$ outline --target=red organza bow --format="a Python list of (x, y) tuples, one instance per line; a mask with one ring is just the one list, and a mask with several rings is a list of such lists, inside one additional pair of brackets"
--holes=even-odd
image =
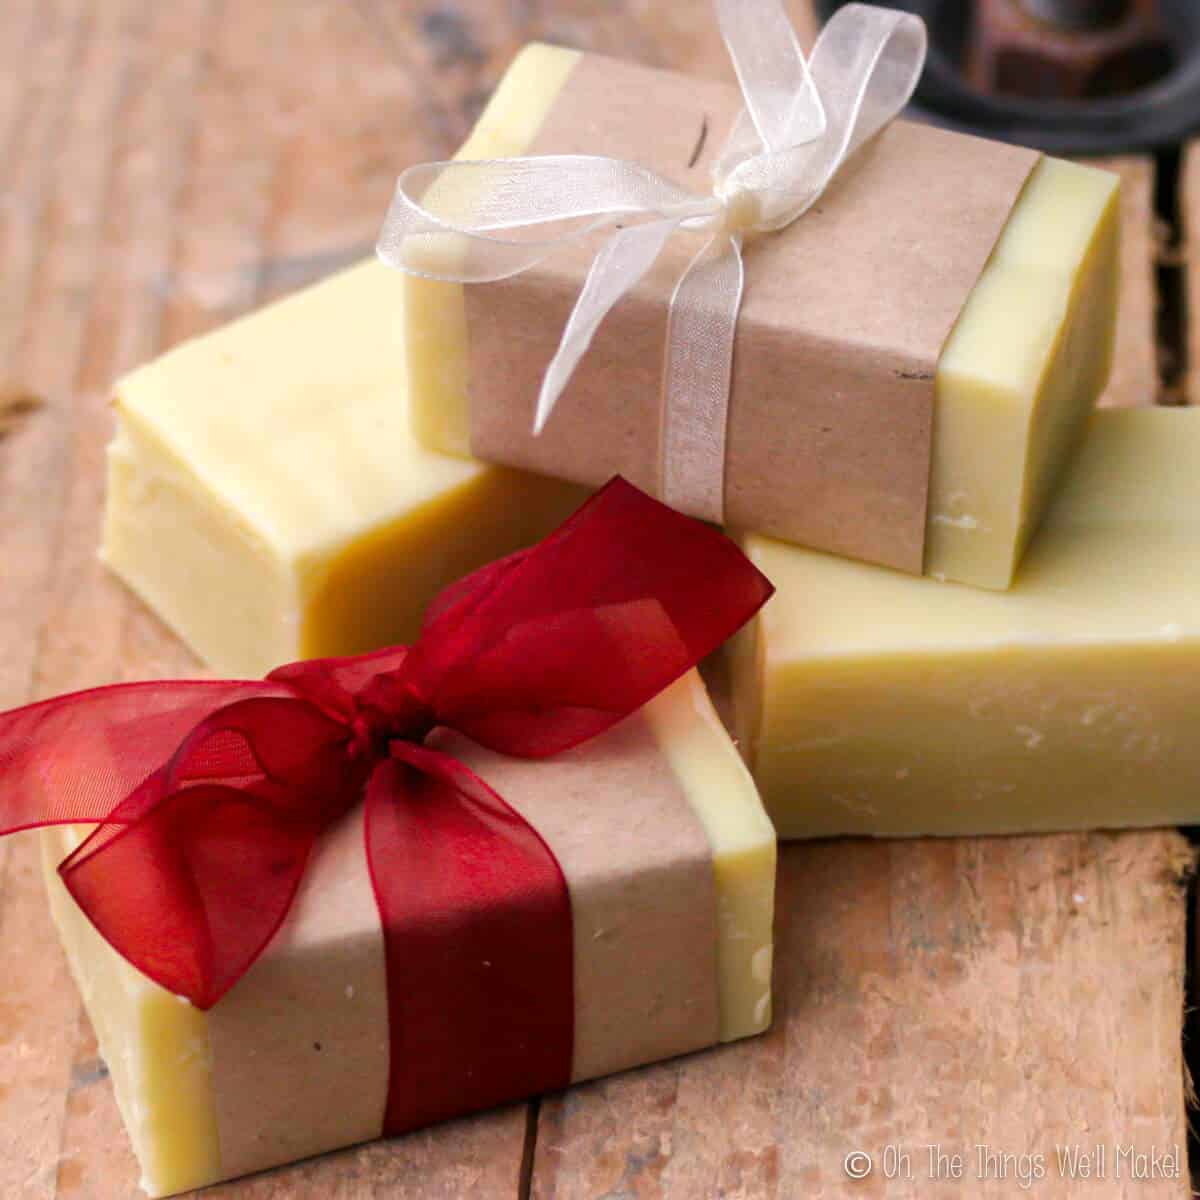
[(366, 852), (385, 937), (393, 1065), (387, 1129), (394, 1132), (462, 1109), (450, 1062), (460, 1062), (478, 1106), (565, 1083), (570, 1070), (573, 972), (570, 905), (560, 868), (536, 831), (466, 766), (422, 742), (435, 727), (449, 727), (500, 753), (533, 758), (554, 754), (595, 736), (634, 711), (716, 648), (766, 602), (772, 587), (727, 538), (615, 479), (543, 543), (483, 568), (442, 592), (431, 605), (418, 643), (356, 657), (291, 663), (260, 681), (149, 682), (92, 689), (0, 714), (0, 833), (59, 823), (94, 822), (99, 827), (58, 869), (68, 889), (105, 938), (143, 973), (204, 1009), (214, 1005), (263, 952), (289, 910), (314, 844), (328, 826), (366, 798)]

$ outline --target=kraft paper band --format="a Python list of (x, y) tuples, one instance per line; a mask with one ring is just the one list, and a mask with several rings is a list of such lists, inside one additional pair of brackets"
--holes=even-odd
[[(454, 735), (438, 734), (442, 746), (473, 769), (540, 831), (564, 869), (571, 895), (575, 940), (575, 1050), (572, 1077), (580, 1080), (711, 1045), (718, 1037), (715, 889), (711, 846), (645, 717), (636, 715), (584, 746), (538, 762), (504, 758)], [(223, 1174), (241, 1174), (380, 1135), (387, 1084), (387, 1005), (382, 936), (366, 870), (360, 809), (323, 840), (285, 927), (264, 956), (208, 1016), (212, 1066)]]
[(578, 1081), (712, 1045), (719, 1033), (716, 944), (716, 899), (711, 845), (693, 809), (646, 719), (638, 714), (592, 742), (533, 764), (500, 756), (455, 736), (450, 751), (500, 792), (545, 839), (563, 869), (571, 896), (575, 960), (575, 1044), (572, 1079)]
[(223, 1175), (247, 1173), (381, 1135), (388, 1080), (388, 1009), (383, 937), (364, 854), (362, 805), (320, 841), (288, 919), (264, 955), (208, 1015), (213, 1085)]
[[(746, 249), (746, 287), (735, 346), (725, 478), (726, 523), (917, 573), (923, 566), (936, 363), (1039, 155), (1032, 151), (897, 121), (846, 165), (814, 209), (783, 231), (753, 240)], [(641, 285), (607, 317), (540, 437), (530, 435), (540, 381), (591, 261), (594, 245), (572, 246), (517, 278), (464, 288), (468, 335), (469, 421), (473, 455), (596, 486), (618, 472), (650, 491), (656, 486), (662, 362), (670, 290), (698, 245), (680, 236), (671, 241)], [(643, 162), (689, 189), (702, 189), (741, 101), (731, 86), (591, 55), (581, 57), (524, 154), (593, 153)]]

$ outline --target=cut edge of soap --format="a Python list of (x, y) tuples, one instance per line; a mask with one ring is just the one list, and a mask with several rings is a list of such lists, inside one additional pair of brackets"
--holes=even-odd
[[(1137, 829), (1195, 823), (1199, 809), (1186, 784), (1172, 788), (1165, 782), (1173, 768), (1161, 759), (1153, 768), (1155, 785), (1145, 783), (1145, 769), (1138, 770), (1136, 783), (1122, 782), (1108, 791), (1086, 788), (1068, 816), (1054, 808), (1055, 784), (1043, 785), (1041, 779), (1055, 779), (1049, 758), (1035, 766), (994, 756), (979, 765), (991, 790), (966, 797), (967, 782), (953, 774), (927, 782), (925, 794), (937, 798), (937, 813), (913, 824), (912, 809), (901, 796), (888, 797), (878, 779), (870, 784), (874, 793), (860, 799), (860, 806), (840, 806), (837, 794), (855, 788), (853, 765), (838, 773), (836, 784), (826, 779), (827, 766), (810, 761), (807, 779), (795, 760), (806, 757), (807, 741), (778, 748), (761, 784), (764, 800), (783, 840), (804, 840), (851, 836), (880, 838), (1038, 835), (1077, 831)], [(1072, 673), (1081, 666), (1083, 678), (1098, 659), (1087, 650), (1103, 649), (1108, 671), (1112, 662), (1143, 662), (1146, 650), (1158, 651), (1161, 671), (1187, 672), (1193, 662), (1200, 664), (1200, 634), (1178, 641), (1105, 641), (1094, 645), (1046, 645), (1050, 660), (1042, 678), (1078, 678)], [(809, 692), (788, 687), (784, 672), (777, 675), (779, 689), (793, 704), (798, 700), (820, 708), (821, 694), (843, 691), (842, 675), (905, 682), (895, 701), (903, 706), (906, 696), (926, 695), (930, 660), (922, 654), (895, 654), (838, 659), (834, 678), (821, 678)], [(1008, 683), (1025, 674), (1025, 663), (1011, 663), (1001, 647), (985, 646), (972, 651), (939, 655), (936, 667), (957, 667), (958, 682), (988, 677), (988, 661), (1008, 664)], [(1029, 737), (1020, 753), (1035, 756), (1047, 735), (1038, 722), (1006, 724), (1006, 719), (989, 723), (1018, 738)], [(881, 744), (877, 724), (849, 733), (849, 763), (861, 762), (857, 749)], [(914, 753), (914, 773), (940, 770), (921, 761), (922, 743), (905, 744)], [(812, 662), (791, 660), (786, 671), (803, 679), (811, 677)], [(1111, 682), (1105, 693), (1097, 692), (1097, 708), (1110, 709), (1113, 703), (1099, 698), (1112, 692)], [(819, 758), (824, 746), (815, 738), (810, 745)], [(983, 811), (990, 796), (998, 802), (995, 811)], [(1018, 781), (1036, 779), (1032, 792)], [(1000, 770), (999, 778), (985, 774), (989, 768)], [(938, 705), (930, 705), (930, 716), (936, 719)], [(1005, 806), (1005, 795), (1017, 798)], [(1017, 740), (1008, 753), (1017, 753)]]
[[(299, 658), (365, 653), (385, 645), (411, 643), (419, 637), (427, 605), (439, 591), (493, 559), (537, 542), (573, 514), (590, 494), (589, 489), (510, 468), (476, 464), (477, 470), (454, 486), (340, 544), (331, 555), (304, 557), (297, 563)], [(400, 570), (412, 596), (402, 610), (396, 601), (396, 590), (383, 585)], [(340, 634), (323, 633), (323, 621), (340, 630), (353, 626), (358, 632), (356, 645)], [(358, 604), (356, 617), (338, 622), (328, 614)], [(476, 539), (497, 548), (485, 555), (473, 550)], [(418, 552), (421, 547), (442, 546), (438, 553)], [(383, 597), (383, 605), (372, 604), (371, 595)]]
[[(1116, 283), (1120, 177), (1110, 172), (1046, 156), (1035, 165), (978, 280), (943, 347), (938, 364), (924, 575), (1000, 592), (1011, 587), (1023, 555), (1085, 430), (1087, 418), (1105, 387), (1111, 369), (1117, 304)], [(1021, 375), (1029, 354), (1016, 351), (1005, 359), (1003, 373), (975, 378), (961, 372), (954, 360), (968, 320), (994, 338), (1000, 323), (1003, 285), (1012, 278), (1026, 282), (1040, 278), (1061, 289), (1062, 300), (1041, 295), (1043, 303), (1053, 299), (1057, 314), (1045, 343), (1037, 347), (1038, 366), (1030, 377)], [(1049, 205), (1047, 177), (1089, 182), (1093, 209), (1088, 236), (1057, 260), (1031, 254), (1017, 240), (1028, 213), (1021, 213), (1022, 202)], [(1005, 436), (1021, 443), (1020, 472), (983, 508), (994, 520), (1004, 518), (1008, 532), (994, 555), (976, 558), (973, 536), (982, 523), (979, 513), (954, 515), (968, 489), (987, 473), (982, 466)], [(993, 434), (981, 437), (966, 425), (980, 406), (966, 398), (972, 390), (989, 392)], [(1101, 343), (1103, 357), (1097, 366), (1088, 370), (1070, 355), (1091, 331)], [(1068, 394), (1053, 396), (1056, 379), (1067, 379)], [(1035, 336), (1048, 330), (1023, 329), (1024, 336)], [(948, 444), (954, 448), (949, 460), (944, 456)]]
[[(432, 450), (458, 457), (471, 458), (466, 310), (462, 284), (405, 274), (405, 372), (410, 396), (427, 398), (410, 406), (410, 423), (415, 440)], [(519, 156), (527, 151), (582, 55), (580, 51), (533, 41), (522, 48), (513, 59), (469, 136), (454, 157), (461, 160)], [(435, 404), (428, 403), (430, 395), (438, 398)], [(510, 119), (499, 119), (502, 112)]]
[[(152, 1198), (168, 1197), (221, 1181), (222, 1177), (215, 1102), (212, 1095), (206, 1013), (161, 988), (124, 961), (89, 922), (67, 890), (56, 868), (65, 856), (82, 842), (89, 828), (60, 826), (41, 831), (43, 876), (50, 908), (64, 953), (109, 1072), (122, 1121), (142, 1174), (138, 1185)], [(130, 1065), (118, 1063), (99, 991), (107, 990), (101, 978), (109, 978), (108, 989), (123, 996), (132, 1015), (135, 1047)], [(139, 1081), (149, 1083), (152, 1104), (174, 1107), (175, 1122), (165, 1119), (162, 1126), (173, 1128), (176, 1135), (157, 1140), (147, 1136), (134, 1094)], [(187, 1070), (156, 1070), (144, 1060), (155, 1030)], [(85, 974), (76, 952), (77, 943), (88, 947), (78, 952), (102, 963), (100, 973)], [(139, 1007), (137, 992), (142, 992), (145, 1003)]]
[[(118, 430), (107, 451), (108, 485), (99, 557), (192, 651), (213, 668), (239, 676), (260, 674), (292, 658), (299, 611), (299, 595), (295, 580), (272, 545), (248, 524), (235, 506), (222, 506), (200, 477), (152, 429), (118, 404)], [(256, 649), (244, 659), (227, 660), (224, 648), (189, 617), (180, 601), (204, 585), (192, 578), (187, 586), (175, 587), (158, 574), (153, 577), (139, 566), (136, 538), (154, 535), (145, 528), (146, 509), (134, 500), (125, 505), (121, 496), (126, 487), (166, 489), (174, 503), (192, 514), (192, 519), (182, 523), (186, 533), (206, 549), (221, 548), (210, 564), (225, 582), (236, 580), (240, 573), (230, 565), (244, 558), (254, 568), (241, 573), (252, 582), (240, 602), (260, 631), (249, 633)], [(227, 607), (213, 619), (229, 619), (231, 609)], [(155, 462), (166, 466), (166, 472), (154, 469)], [(211, 594), (221, 596), (220, 585)]]
[[(771, 1022), (771, 969), (777, 839), (754, 780), (720, 720), (698, 672), (694, 669), (649, 703), (644, 711), (670, 764), (683, 787), (712, 847), (717, 909), (717, 950), (719, 1005), (719, 1040), (724, 1043), (764, 1032)], [(747, 991), (742, 985), (749, 979), (758, 989)]]
[[(1045, 363), (1031, 420), (1035, 431), (1043, 432), (1041, 441), (1032, 435), (1027, 442), (1027, 454), (1033, 461), (1025, 475), (1022, 507), (1025, 517), (1020, 529), (1009, 584), (1018, 573), (1020, 562), (1068, 472), (1070, 463), (1087, 433), (1088, 420), (1111, 377), (1119, 303), (1120, 209), (1120, 176), (1079, 165), (1080, 169), (1111, 180), (1110, 190), (1085, 247), (1068, 301), (1067, 318)], [(1077, 403), (1067, 408), (1067, 420), (1060, 428), (1044, 417), (1038, 421), (1050, 390), (1045, 378), (1073, 349), (1071, 338), (1080, 338), (1087, 329), (1096, 329), (1100, 337), (1102, 358), (1092, 366)], [(1039, 469), (1038, 455), (1049, 457), (1052, 465)], [(1089, 301), (1096, 311), (1088, 313)]]

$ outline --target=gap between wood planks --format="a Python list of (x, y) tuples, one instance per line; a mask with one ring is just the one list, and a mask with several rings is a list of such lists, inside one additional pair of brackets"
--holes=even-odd
[(1183, 405), (1188, 403), (1189, 356), (1188, 335), (1188, 260), (1184, 222), (1182, 187), (1183, 179), (1183, 151), (1179, 146), (1158, 152), (1155, 159), (1154, 213), (1155, 223), (1155, 279), (1157, 298), (1155, 316), (1158, 381), (1158, 404)]
[(534, 1097), (526, 1105), (526, 1119), (525, 1136), (518, 1182), (518, 1200), (531, 1200), (536, 1151), (537, 1133), (541, 1110), (541, 1097)]
[[(1194, 213), (1200, 198), (1188, 194), (1185, 163), (1200, 152), (1200, 142), (1187, 147), (1171, 147), (1155, 155), (1154, 219), (1156, 308), (1155, 319), (1159, 405), (1179, 406), (1200, 402), (1200, 395), (1194, 394), (1195, 375), (1189, 336), (1189, 296), (1194, 301), (1199, 289), (1190, 269), (1198, 234)], [(1193, 1188), (1200, 1195), (1200, 1134), (1192, 1117), (1198, 1107), (1194, 1081), (1200, 1072), (1200, 1017), (1193, 998), (1197, 989), (1197, 904), (1200, 899), (1200, 880), (1194, 871), (1187, 877), (1185, 950), (1184, 1009), (1182, 1027), (1185, 1099), (1188, 1136), (1188, 1159)], [(1200, 825), (1181, 829), (1194, 848), (1200, 847)]]

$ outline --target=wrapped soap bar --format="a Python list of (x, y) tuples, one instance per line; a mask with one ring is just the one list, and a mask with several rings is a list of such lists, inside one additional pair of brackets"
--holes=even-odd
[(116, 387), (117, 434), (110, 447), (102, 557), (201, 658), (221, 673), (252, 676), (295, 658), (359, 652), (415, 637), (425, 605), (438, 589), (487, 560), (537, 540), (567, 515), (586, 494), (577, 487), (516, 471), (447, 459), (420, 448), (409, 431), (403, 368), (403, 284), (382, 265), (369, 261), (207, 335), (183, 344), (124, 378)]
[[(585, 746), (538, 763), (507, 758), (449, 734), (436, 743), (472, 768), (531, 823), (562, 865), (570, 893), (574, 954), (574, 1042), (570, 1079), (581, 1080), (758, 1033), (769, 1025), (775, 839), (748, 774), (694, 671), (632, 717)], [(267, 951), (230, 993), (207, 1012), (182, 1001), (131, 967), (102, 939), (67, 893), (54, 868), (80, 835), (57, 830), (44, 833), (47, 882), (55, 919), (94, 1027), (150, 1196), (167, 1195), (381, 1136), (388, 1085), (389, 1035), (384, 943), (362, 852), (363, 819), (360, 807), (322, 841), (291, 914)]]
[(1095, 413), (1085, 443), (1008, 593), (999, 595), (917, 579), (752, 536), (744, 548), (779, 589), (770, 607), (736, 640), (733, 657), (737, 724), (742, 746), (781, 836), (979, 834), (1190, 824), (1200, 821), (1200, 756), (1193, 728), (1200, 690), (1200, 410), (1144, 409)]
[[(784, 229), (750, 239), (745, 250), (745, 291), (736, 327), (723, 483), (725, 524), (863, 560), (993, 589), (1005, 589), (1109, 372), (1116, 299), (1118, 180), (1110, 173), (926, 126), (896, 121), (847, 163), (815, 206)], [(653, 490), (659, 477), (663, 358), (672, 290), (702, 241), (685, 233), (670, 238), (651, 269), (605, 318), (541, 433), (534, 437), (534, 408), (542, 378), (592, 262), (595, 243), (574, 243), (500, 282), (461, 284), (416, 276), (407, 279), (408, 368), (415, 434), (427, 446), (596, 485), (617, 471)], [(535, 44), (518, 56), (458, 157), (466, 161), (517, 155), (600, 155), (640, 163), (696, 195), (708, 191), (711, 170), (740, 106), (739, 92), (727, 85)], [(422, 202), (430, 212), (490, 211), (491, 195), (473, 196), (471, 181), (437, 177)], [(419, 273), (427, 237), (409, 259)]]
[(543, 542), (478, 569), (431, 600), (416, 642), (357, 655), (290, 663), (257, 680), (167, 680), (91, 688), (0, 714), (0, 835), (42, 827), (51, 903), (149, 1190), (159, 1196), (567, 1086), (572, 1082), (757, 1033), (769, 1024), (775, 839), (751, 778), (693, 669), (766, 603), (773, 588), (728, 538), (614, 479)]

